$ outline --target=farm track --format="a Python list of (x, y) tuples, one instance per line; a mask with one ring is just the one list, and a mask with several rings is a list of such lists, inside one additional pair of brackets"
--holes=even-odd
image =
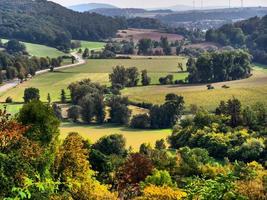
[[(86, 63), (86, 61), (80, 57), (77, 53), (71, 53), (71, 55), (75, 57), (78, 62), (74, 63), (75, 64), (70, 64), (55, 68), (55, 71), (72, 67), (79, 66)], [(14, 80), (6, 82), (6, 83), (0, 86), (0, 93), (3, 93), (19, 85), (20, 83), (20, 81), (18, 79), (14, 79)], [(36, 72), (36, 75), (40, 75), (46, 73), (50, 71), (50, 69), (44, 69), (46, 70), (41, 70)]]

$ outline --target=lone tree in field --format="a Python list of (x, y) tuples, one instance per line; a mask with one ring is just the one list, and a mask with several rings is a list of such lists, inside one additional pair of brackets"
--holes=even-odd
[(27, 90), (26, 88), (24, 92), (24, 96), (23, 98), (25, 103), (27, 103), (33, 100), (39, 100), (40, 98), (39, 89), (35, 88), (27, 88)]
[(117, 67), (113, 68), (113, 72), (109, 75), (110, 83), (111, 81), (112, 86), (121, 85), (119, 86), (124, 87), (127, 83), (127, 71), (125, 67), (123, 66), (115, 66)]
[(139, 81), (139, 73), (137, 68), (135, 67), (126, 68), (123, 66), (115, 66), (117, 67), (113, 68), (113, 72), (109, 75), (110, 82), (111, 82), (113, 87), (117, 87), (120, 86), (121, 88), (126, 87), (132, 87), (137, 86), (137, 85)]
[(143, 86), (146, 86), (150, 84), (151, 80), (151, 79), (148, 75), (147, 70), (144, 70), (140, 73), (142, 73), (141, 76), (141, 81)]

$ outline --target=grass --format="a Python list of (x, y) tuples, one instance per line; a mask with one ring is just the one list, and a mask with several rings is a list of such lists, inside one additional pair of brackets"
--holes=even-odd
[[(54, 58), (65, 55), (65, 53), (60, 51), (55, 48), (50, 47), (43, 45), (35, 44), (31, 43), (23, 42), (25, 44), (27, 52), (31, 55), (33, 56), (40, 57), (47, 57)], [(5, 39), (2, 39), (3, 44), (9, 41)]]
[(18, 113), (21, 108), (22, 108), (23, 104), (0, 104), (0, 109), (2, 109), (6, 108), (7, 112), (12, 115), (14, 115)]
[(166, 139), (171, 133), (171, 129), (155, 130), (144, 130), (132, 129), (125, 127), (120, 127), (108, 124), (104, 125), (85, 125), (69, 123), (62, 123), (61, 128), (60, 126), (61, 136), (60, 134), (61, 140), (65, 138), (69, 132), (73, 132), (73, 131), (77, 132), (83, 137), (90, 140), (90, 141), (94, 143), (95, 142), (100, 138), (106, 135), (117, 134), (122, 134), (126, 139), (127, 148), (131, 146), (135, 151), (138, 151), (141, 144), (144, 143), (149, 143), (153, 146), (155, 144), (156, 140), (162, 139)]
[(86, 41), (80, 41), (81, 43), (81, 49), (85, 50), (83, 49), (88, 48), (90, 50), (100, 50), (104, 48), (106, 44), (107, 43), (102, 42), (98, 42)]
[[(151, 86), (143, 87), (127, 88), (123, 90), (122, 94), (129, 97), (131, 100), (139, 102), (147, 102), (156, 104), (160, 104), (164, 102), (164, 98), (166, 94), (170, 93), (174, 93), (182, 95), (185, 99), (187, 110), (191, 104), (195, 104), (208, 110), (214, 110), (221, 100), (227, 100), (233, 97), (237, 98), (245, 105), (253, 105), (259, 102), (263, 103), (267, 106), (267, 97), (266, 99), (267, 91), (267, 69), (258, 66), (254, 68), (254, 75), (248, 79), (241, 80), (223, 83), (216, 83), (212, 84), (215, 88), (215, 90), (208, 90), (205, 84), (201, 85), (181, 86)], [(229, 86), (229, 89), (224, 89), (221, 87), (225, 84)]]
[[(66, 89), (68, 85), (72, 82), (80, 80), (84, 78), (89, 78), (93, 81), (103, 84), (109, 84), (108, 79), (108, 74), (112, 71), (112, 67), (119, 65), (123, 65), (127, 67), (134, 66), (138, 67), (140, 70), (147, 69), (152, 79), (152, 83), (154, 84), (158, 83), (158, 78), (172, 73), (176, 79), (183, 79), (188, 75), (185, 73), (177, 73), (177, 63), (181, 61), (185, 63), (186, 59), (175, 57), (153, 57), (153, 59), (149, 59), (146, 57), (135, 57), (132, 59), (90, 60), (84, 65), (59, 71), (60, 72), (49, 73), (38, 76), (29, 81), (24, 83), (9, 91), (3, 94), (0, 94), (0, 101), (4, 101), (8, 96), (12, 97), (15, 102), (22, 102), (23, 93), (25, 88), (32, 87), (40, 88), (41, 98), (42, 101), (46, 101), (48, 91), (49, 92), (53, 101), (58, 101), (60, 98), (60, 93), (61, 89)], [(147, 102), (159, 104), (163, 102), (166, 94), (171, 93), (175, 93), (184, 96), (187, 109), (191, 104), (195, 104), (209, 110), (214, 110), (221, 100), (227, 100), (230, 98), (235, 97), (241, 100), (244, 105), (251, 105), (260, 102), (267, 104), (267, 67), (258, 65), (254, 69), (254, 74), (251, 78), (247, 79), (223, 83), (214, 83), (215, 90), (207, 90), (206, 84), (200, 85), (187, 85), (183, 86), (179, 85), (169, 85), (165, 86), (155, 85), (144, 87), (127, 88), (122, 91), (123, 95), (127, 96), (132, 100), (140, 102)], [(230, 89), (223, 89), (221, 85), (227, 84)]]
[(19, 102), (23, 101), (22, 96), (23, 98), (24, 89), (30, 87), (34, 87), (40, 89), (41, 100), (46, 102), (47, 94), (49, 92), (53, 101), (58, 101), (60, 98), (60, 93), (61, 89), (67, 89), (68, 85), (73, 82), (86, 78), (90, 78), (92, 81), (99, 82), (102, 84), (109, 84), (108, 74), (113, 71), (111, 69), (117, 65), (124, 65), (125, 67), (136, 66), (140, 70), (147, 69), (152, 79), (152, 84), (158, 83), (158, 78), (161, 76), (165, 76), (168, 74), (173, 74), (176, 79), (183, 79), (186, 77), (186, 73), (177, 73), (177, 62), (186, 62), (186, 60), (182, 58), (178, 57), (156, 57), (152, 59), (148, 59), (144, 57), (140, 58), (128, 59), (94, 60), (90, 60), (84, 65), (79, 66), (62, 70), (52, 73), (48, 73), (34, 77), (31, 81), (25, 82), (17, 87), (12, 89), (7, 92), (0, 95), (0, 101), (3, 102), (8, 96), (12, 97), (14, 101)]

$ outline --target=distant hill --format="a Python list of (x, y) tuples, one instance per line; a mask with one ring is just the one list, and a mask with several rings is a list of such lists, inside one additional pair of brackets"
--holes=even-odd
[[(181, 11), (187, 11), (194, 10), (194, 7), (193, 6), (183, 5), (176, 5), (167, 7), (154, 8), (150, 8), (146, 10), (158, 10), (156, 9), (163, 10), (169, 10), (178, 12)], [(195, 10), (208, 10), (221, 9), (228, 8), (225, 6), (209, 6), (205, 7), (202, 7), (204, 8), (198, 7), (196, 7)]]
[(0, 0), (0, 37), (5, 38), (14, 38), (23, 41), (42, 44), (55, 47), (62, 50), (66, 49), (69, 47), (71, 39), (84, 40), (99, 40), (114, 36), (118, 29), (122, 29), (127, 28), (127, 21), (124, 19), (116, 19), (96, 14), (75, 12), (53, 2), (44, 0)]
[(168, 15), (162, 16), (158, 16), (159, 19), (166, 22), (186, 22), (204, 20), (230, 20), (243, 19), (247, 19), (256, 16), (263, 16), (267, 14), (267, 8), (260, 8), (256, 7), (254, 8), (233, 8), (229, 9), (229, 8), (225, 9), (221, 9), (201, 10), (187, 11), (183, 12), (179, 12)]
[(110, 4), (94, 3), (90, 3), (86, 4), (81, 4), (70, 6), (68, 8), (74, 11), (80, 12), (84, 12), (93, 10), (98, 9), (112, 9), (117, 8), (117, 7)]
[(138, 8), (101, 8), (97, 9), (93, 9), (88, 12), (102, 14), (106, 16), (110, 16), (114, 17), (116, 16), (130, 18), (140, 17), (153, 18), (158, 15), (165, 15), (173, 13), (173, 11), (171, 10), (165, 9), (153, 10), (149, 10)]
[(164, 10), (179, 11), (183, 11), (192, 10), (193, 8), (192, 6), (182, 5), (173, 5), (175, 6), (164, 7), (154, 8), (150, 8), (146, 10)]
[(225, 24), (242, 20), (248, 19), (255, 16), (261, 17), (267, 14), (267, 7), (253, 7), (249, 8), (233, 8), (229, 9), (229, 8), (220, 9), (196, 10), (176, 12), (170, 14), (164, 15), (159, 15), (155, 17), (163, 23), (167, 24), (173, 27), (179, 27), (181, 26), (190, 29), (196, 28), (200, 29), (205, 30), (212, 28), (216, 28), (220, 27)]

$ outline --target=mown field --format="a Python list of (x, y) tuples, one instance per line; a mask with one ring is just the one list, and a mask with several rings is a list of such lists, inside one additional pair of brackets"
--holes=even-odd
[[(123, 90), (122, 94), (129, 97), (131, 100), (139, 102), (147, 102), (157, 104), (164, 102), (164, 98), (166, 94), (171, 93), (175, 93), (181, 95), (185, 98), (185, 102), (188, 110), (190, 105), (194, 104), (204, 108), (208, 110), (214, 110), (221, 100), (227, 100), (234, 97), (239, 99), (245, 105), (253, 105), (259, 102), (267, 104), (267, 68), (264, 66), (254, 66), (253, 76), (247, 79), (228, 82), (217, 83), (211, 84), (216, 88), (213, 90), (207, 90), (206, 84), (199, 85), (175, 86), (177, 85), (169, 86), (150, 86), (144, 87), (128, 88)], [(222, 86), (226, 85), (230, 87), (229, 89), (223, 89)]]
[(61, 133), (60, 138), (62, 139), (66, 137), (69, 132), (73, 132), (74, 131), (79, 133), (84, 138), (89, 140), (94, 143), (96, 141), (100, 138), (106, 135), (117, 134), (122, 134), (126, 139), (127, 148), (131, 146), (135, 151), (138, 151), (141, 144), (144, 143), (150, 143), (153, 147), (156, 141), (156, 140), (163, 139), (167, 139), (167, 137), (171, 134), (171, 130), (169, 129), (157, 130), (146, 130), (132, 129), (125, 127), (115, 126), (107, 124), (108, 125), (82, 125), (70, 123), (62, 123), (61, 127), (60, 128)]
[[(103, 42), (99, 42), (85, 41), (80, 41), (81, 43), (81, 49), (85, 50), (83, 49), (88, 48), (90, 50), (100, 50), (105, 47), (105, 44), (107, 44)], [(74, 39), (73, 41), (75, 41)]]
[[(42, 57), (49, 57), (54, 58), (65, 55), (65, 53), (60, 51), (55, 48), (50, 47), (43, 45), (36, 44), (23, 42), (25, 44), (27, 52), (31, 55), (33, 56)], [(2, 42), (5, 43), (9, 40), (3, 39), (2, 38)]]
[(183, 79), (188, 75), (185, 73), (178, 73), (178, 69), (177, 66), (178, 62), (183, 62), (185, 66), (186, 59), (179, 57), (156, 57), (152, 59), (149, 59), (145, 57), (138, 58), (134, 57), (136, 58), (124, 60), (126, 59), (99, 60), (88, 60), (86, 64), (79, 66), (41, 75), (37, 76), (31, 80), (27, 82), (25, 82), (3, 94), (0, 94), (0, 101), (4, 102), (7, 97), (12, 97), (14, 101), (19, 102), (23, 102), (23, 97), (24, 89), (30, 87), (35, 87), (40, 89), (41, 99), (42, 101), (46, 101), (48, 92), (51, 95), (52, 101), (58, 101), (60, 98), (60, 93), (61, 89), (67, 89), (68, 85), (73, 82), (86, 78), (90, 78), (92, 81), (99, 82), (102, 84), (109, 84), (108, 74), (112, 72), (112, 68), (118, 65), (124, 65), (125, 67), (129, 67), (136, 66), (140, 70), (147, 69), (152, 79), (152, 84), (157, 84), (159, 77), (164, 76), (168, 74), (173, 74), (175, 79)]

